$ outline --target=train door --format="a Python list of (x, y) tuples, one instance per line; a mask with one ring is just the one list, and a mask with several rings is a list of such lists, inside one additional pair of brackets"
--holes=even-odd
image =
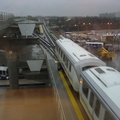
[(89, 106), (90, 93), (91, 91), (88, 85), (84, 80), (83, 78), (83, 81), (79, 82), (81, 83), (79, 89), (79, 93), (80, 101), (82, 104), (88, 115), (91, 120), (93, 120), (92, 115), (93, 111), (89, 109), (88, 105)]
[(83, 84), (80, 84), (79, 90), (80, 100), (88, 115), (91, 120), (103, 120), (103, 117), (104, 109), (102, 105), (96, 96), (92, 91), (88, 84), (83, 80), (83, 82), (80, 82)]
[(71, 65), (71, 71), (70, 75), (73, 81), (71, 82), (73, 82), (73, 86), (74, 90), (78, 92), (79, 90), (79, 82), (75, 69), (73, 65)]
[(88, 108), (91, 115), (93, 115), (93, 111), (95, 104), (95, 99), (94, 94), (91, 90), (90, 88), (90, 96), (88, 102)]
[(93, 108), (92, 112), (93, 110), (92, 115), (94, 120), (103, 120), (104, 115), (105, 111), (105, 109), (98, 98), (94, 95), (94, 99)]
[[(115, 120), (115, 119), (108, 111), (107, 112), (105, 108), (96, 96), (94, 94), (94, 100), (92, 109), (89, 111), (92, 111), (92, 115), (94, 120)], [(93, 96), (92, 94), (91, 96)], [(91, 102), (92, 102), (92, 101), (91, 100)], [(90, 104), (91, 104), (91, 103), (90, 102)], [(90, 108), (89, 107), (89, 109), (90, 109)]]
[(81, 92), (82, 90), (82, 92), (81, 96), (83, 100), (84, 100), (86, 104), (88, 103), (89, 93), (89, 87), (87, 83), (83, 80), (82, 88)]

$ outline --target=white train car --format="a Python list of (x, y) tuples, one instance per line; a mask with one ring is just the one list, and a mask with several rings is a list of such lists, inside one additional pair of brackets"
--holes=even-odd
[(55, 51), (61, 64), (69, 79), (74, 89), (74, 90), (79, 92), (80, 101), (85, 109), (88, 115), (91, 120), (120, 120), (120, 93), (119, 95), (120, 87), (120, 72), (110, 67), (107, 67), (106, 64), (99, 59), (70, 40), (68, 39), (62, 38), (56, 41), (56, 47)]
[(120, 73), (116, 70), (110, 67), (103, 66), (101, 67), (97, 67), (91, 68), (87, 70), (83, 71), (82, 78), (80, 82), (81, 83), (79, 87), (79, 94), (80, 100), (88, 114), (91, 119), (92, 120), (120, 120), (120, 83)]
[(55, 51), (58, 58), (61, 64), (69, 79), (74, 89), (74, 90), (78, 92), (79, 90), (79, 81), (81, 80), (81, 76), (82, 72), (83, 71), (89, 68), (99, 66), (105, 66), (106, 64), (96, 57), (89, 52), (84, 49), (69, 39), (63, 38), (60, 39), (56, 41), (56, 46)]

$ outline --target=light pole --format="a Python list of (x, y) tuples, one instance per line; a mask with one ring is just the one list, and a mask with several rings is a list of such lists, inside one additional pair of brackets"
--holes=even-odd
[(87, 31), (87, 28), (86, 23), (83, 23), (83, 26), (85, 26), (85, 30)]
[(83, 26), (85, 26), (86, 32), (88, 28), (89, 30), (89, 26), (92, 24), (90, 23), (83, 23)]
[(79, 25), (74, 24), (76, 25), (73, 26), (78, 27), (78, 32), (79, 30)]
[(113, 24), (108, 22), (107, 24), (110, 31), (110, 26)]

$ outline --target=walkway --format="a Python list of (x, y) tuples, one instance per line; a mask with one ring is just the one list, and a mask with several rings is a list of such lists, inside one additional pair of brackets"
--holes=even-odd
[(56, 104), (54, 95), (53, 90), (53, 88), (31, 88), (33, 89), (28, 89), (10, 90), (0, 90), (0, 120), (60, 120), (59, 112)]

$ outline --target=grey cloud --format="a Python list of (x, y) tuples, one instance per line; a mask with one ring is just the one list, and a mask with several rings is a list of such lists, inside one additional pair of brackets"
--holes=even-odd
[(50, 15), (63, 16), (88, 16), (86, 15), (92, 16), (99, 15), (99, 13), (110, 12), (116, 12), (120, 11), (120, 6), (119, 8), (120, 1), (118, 0), (18, 0), (0, 0), (1, 4), (0, 5), (0, 11), (11, 12), (15, 13), (17, 15), (45, 15), (45, 16), (47, 15), (52, 16)]

